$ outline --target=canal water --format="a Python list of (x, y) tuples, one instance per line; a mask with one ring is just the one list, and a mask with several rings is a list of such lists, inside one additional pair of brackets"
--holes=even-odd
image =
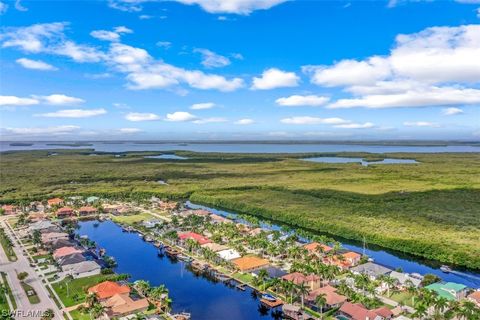
[[(460, 283), (472, 288), (480, 288), (480, 273), (478, 273), (462, 270), (454, 270), (454, 272), (446, 273), (440, 270), (441, 263), (430, 261), (426, 261), (414, 256), (398, 252), (391, 251), (374, 245), (368, 245), (365, 249), (365, 254), (374, 259), (375, 263), (383, 265), (391, 269), (401, 268), (404, 272), (411, 273), (418, 273), (422, 275), (429, 273), (437, 275), (445, 281)], [(355, 241), (332, 236), (329, 236), (342, 243), (343, 248), (360, 253), (364, 251), (363, 245)], [(187, 206), (193, 209), (204, 209), (219, 215), (235, 219), (237, 214), (230, 212), (187, 202)], [(281, 226), (269, 223), (264, 223), (260, 225), (266, 229), (281, 230)], [(241, 222), (248, 223), (246, 221)]]
[(149, 281), (154, 286), (165, 284), (170, 291), (170, 295), (173, 301), (172, 306), (174, 312), (188, 312), (192, 314), (192, 319), (227, 320), (274, 319), (272, 312), (262, 307), (259, 301), (249, 289), (242, 291), (229, 287), (224, 284), (196, 274), (188, 270), (186, 264), (180, 261), (176, 262), (167, 257), (158, 257), (157, 250), (153, 245), (142, 240), (137, 233), (123, 233), (121, 227), (111, 221), (100, 222), (96, 221), (84, 221), (79, 223), (78, 235), (86, 235), (100, 247), (106, 249), (107, 255), (114, 257), (118, 264), (116, 273), (126, 273), (131, 275), (130, 281), (143, 279)]

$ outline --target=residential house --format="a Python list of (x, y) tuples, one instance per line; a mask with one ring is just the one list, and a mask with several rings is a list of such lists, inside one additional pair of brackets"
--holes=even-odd
[(250, 255), (252, 256), (245, 256), (231, 261), (235, 264), (236, 268), (243, 272), (252, 271), (265, 267), (269, 265), (269, 261), (265, 259), (256, 256)]
[(47, 217), (47, 215), (43, 212), (29, 212), (28, 217), (29, 220), (35, 222), (42, 221), (46, 219)]
[(231, 220), (216, 214), (211, 214), (210, 216), (211, 222), (216, 224), (225, 223), (233, 223), (233, 221)]
[(73, 216), (74, 212), (72, 208), (70, 207), (62, 207), (56, 211), (56, 216), (59, 218), (67, 218)]
[(129, 294), (130, 292), (130, 287), (127, 285), (122, 285), (116, 282), (110, 281), (104, 281), (88, 289), (88, 293), (93, 294), (95, 294), (99, 300), (105, 300), (114, 296), (118, 294)]
[(421, 283), (421, 279), (417, 278), (418, 277), (413, 277), (409, 274), (395, 271), (392, 271), (389, 275), (390, 277), (395, 279), (397, 287), (402, 288), (407, 288), (409, 283), (418, 288), (419, 287)]
[(47, 244), (52, 242), (56, 240), (62, 239), (66, 240), (69, 239), (69, 235), (67, 233), (59, 232), (48, 232), (50, 233), (45, 233), (41, 234), (41, 240), (43, 244)]
[(261, 270), (265, 270), (267, 273), (269, 278), (280, 278), (288, 273), (282, 269), (279, 268), (274, 266), (269, 266), (264, 268), (258, 269), (252, 272), (252, 274), (258, 275), (259, 274)]
[(94, 203), (100, 200), (100, 198), (95, 196), (91, 196), (86, 198), (86, 202), (90, 204)]
[(56, 261), (57, 260), (65, 256), (71, 255), (77, 253), (81, 253), (84, 251), (72, 246), (67, 246), (69, 247), (63, 247), (56, 249), (53, 253), (53, 257)]
[(318, 276), (313, 274), (307, 275), (304, 274), (299, 272), (295, 272), (282, 276), (283, 280), (292, 282), (297, 285), (304, 284), (308, 286), (310, 290), (314, 290), (320, 288), (321, 284), (321, 278)]
[(1, 209), (3, 210), (5, 215), (13, 215), (20, 211), (18, 207), (13, 205), (2, 205)]
[(107, 308), (107, 314), (111, 317), (119, 317), (124, 316), (135, 313), (139, 313), (147, 310), (149, 306), (148, 299), (144, 298), (134, 300), (130, 297), (129, 293), (119, 293), (121, 294), (116, 294), (103, 302), (102, 305)]
[(256, 236), (262, 233), (263, 232), (267, 231), (262, 228), (258, 227), (253, 229), (249, 231), (248, 230), (248, 234), (251, 236)]
[(359, 263), (361, 259), (361, 255), (358, 253), (351, 251), (347, 252), (342, 254), (344, 263), (345, 262), (347, 262), (350, 267), (355, 266)]
[(163, 210), (174, 210), (178, 208), (178, 204), (179, 203), (175, 202), (159, 201), (157, 204), (160, 209)]
[(84, 215), (82, 216), (89, 215), (93, 215), (98, 213), (98, 209), (94, 207), (89, 206), (85, 206), (78, 209), (79, 216), (80, 215)]
[(462, 284), (450, 282), (438, 282), (427, 286), (425, 288), (432, 291), (437, 292), (438, 296), (443, 297), (449, 300), (459, 300), (465, 298), (467, 294), (467, 287)]
[(212, 242), (208, 242), (210, 243), (206, 243), (200, 246), (203, 248), (207, 248), (215, 252), (217, 252), (229, 249), (227, 246), (219, 244)]
[(75, 253), (70, 255), (62, 257), (57, 260), (57, 264), (61, 267), (63, 267), (67, 265), (75, 264), (86, 261), (87, 260), (83, 254), (77, 253)]
[(205, 217), (210, 215), (211, 213), (209, 211), (202, 209), (198, 209), (194, 210), (191, 210), (191, 214), (193, 214), (199, 216)]
[(155, 219), (153, 220), (147, 220), (142, 222), (142, 224), (145, 228), (150, 229), (154, 228), (154, 227), (162, 225), (162, 221)]
[(218, 251), (217, 253), (219, 256), (221, 258), (228, 261), (239, 258), (241, 257), (240, 253), (233, 249), (225, 249), (227, 250)]
[(353, 267), (351, 270), (354, 274), (364, 274), (368, 275), (371, 279), (375, 279), (380, 276), (383, 275), (388, 274), (393, 271), (392, 270), (383, 266), (376, 264), (372, 262), (367, 262), (367, 263)]
[(100, 274), (101, 272), (101, 267), (96, 262), (92, 261), (83, 261), (78, 263), (65, 265), (62, 266), (62, 271), (76, 279)]
[(393, 313), (387, 308), (379, 308), (374, 310), (370, 310), (366, 308), (361, 304), (358, 303), (354, 304), (349, 302), (345, 302), (338, 311), (338, 315), (342, 316), (348, 319), (355, 320), (378, 320), (393, 319)]
[(57, 239), (59, 240), (55, 240), (48, 244), (49, 249), (54, 251), (56, 250), (63, 247), (71, 247), (75, 246), (75, 243), (67, 239), (68, 240), (62, 239)]
[(60, 198), (51, 198), (53, 199), (48, 199), (47, 201), (48, 207), (59, 206), (63, 204), (64, 202), (64, 200)]
[(188, 239), (191, 239), (195, 241), (199, 244), (201, 245), (212, 242), (211, 241), (211, 240), (204, 236), (193, 232), (184, 232), (186, 233), (182, 233), (178, 234), (179, 239), (182, 243), (183, 242)]
[(322, 244), (317, 242), (313, 242), (304, 245), (303, 248), (307, 250), (309, 254), (318, 255), (320, 255), (320, 252), (325, 253), (326, 253), (334, 249), (324, 244)]
[(467, 300), (468, 299), (474, 303), (475, 303), (477, 307), (480, 307), (480, 290), (477, 290), (467, 296)]
[(42, 220), (30, 224), (30, 225), (28, 228), (30, 232), (32, 232), (36, 230), (40, 230), (47, 229), (51, 227), (56, 227), (51, 221), (47, 220)]
[(347, 299), (346, 297), (337, 293), (335, 288), (329, 285), (321, 287), (311, 291), (307, 297), (306, 296), (306, 301), (315, 306), (315, 301), (317, 297), (321, 295), (325, 295), (326, 303), (323, 307), (323, 311), (335, 308), (339, 308)]

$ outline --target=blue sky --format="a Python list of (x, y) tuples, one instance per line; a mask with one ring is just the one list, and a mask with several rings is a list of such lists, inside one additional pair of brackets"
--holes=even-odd
[(375, 1), (189, 0), (167, 1), (130, 0), (94, 1), (1, 1), (0, 62), (0, 130), (2, 140), (62, 139), (67, 140), (138, 139), (399, 139), (458, 139), (477, 140), (480, 135), (480, 1)]

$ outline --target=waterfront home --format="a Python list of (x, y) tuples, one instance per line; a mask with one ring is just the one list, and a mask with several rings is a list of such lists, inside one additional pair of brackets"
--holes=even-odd
[(46, 219), (47, 217), (47, 215), (43, 212), (29, 212), (28, 217), (29, 220), (35, 222), (42, 221)]
[(179, 239), (182, 244), (185, 240), (190, 239), (194, 240), (195, 241), (199, 244), (201, 245), (212, 242), (211, 241), (211, 240), (204, 236), (196, 233), (194, 232), (186, 232), (182, 233), (177, 234)]
[(151, 220), (147, 220), (142, 222), (142, 226), (148, 229), (151, 229), (157, 226), (158, 226), (162, 225), (162, 221), (155, 219)]
[(333, 308), (339, 308), (347, 299), (345, 296), (341, 295), (336, 292), (337, 289), (329, 285), (323, 287), (312, 290), (306, 298), (306, 301), (312, 305), (315, 305), (315, 301), (317, 297), (321, 295), (325, 295), (326, 302), (323, 307), (323, 311), (332, 309)]
[(320, 288), (321, 284), (321, 278), (318, 276), (313, 274), (307, 275), (304, 274), (299, 272), (295, 272), (288, 274), (281, 277), (282, 280), (289, 281), (297, 285), (304, 284), (308, 286), (310, 290), (314, 290)]
[(269, 261), (265, 259), (252, 255), (248, 256), (246, 256), (236, 259), (232, 260), (237, 269), (243, 272), (252, 271), (265, 267), (269, 265)]
[(78, 209), (78, 211), (79, 215), (91, 215), (96, 214), (98, 213), (98, 209), (94, 207), (89, 206), (85, 206)]
[(75, 253), (70, 255), (64, 256), (62, 257), (57, 260), (57, 264), (61, 267), (68, 265), (75, 264), (86, 261), (87, 260), (83, 254), (77, 253)]
[(63, 204), (64, 202), (64, 200), (60, 198), (51, 198), (53, 199), (48, 199), (47, 201), (48, 207), (58, 206)]
[(435, 292), (441, 297), (443, 297), (449, 300), (459, 300), (465, 298), (467, 293), (467, 287), (462, 284), (450, 282), (439, 282), (428, 285), (424, 288)]
[(354, 304), (349, 302), (345, 302), (338, 311), (338, 315), (342, 316), (348, 319), (357, 320), (380, 320), (391, 319), (393, 318), (393, 314), (388, 308), (384, 307), (373, 310), (368, 309), (358, 302)]
[(103, 205), (103, 211), (107, 213), (110, 213), (114, 215), (124, 214), (132, 211), (133, 210), (129, 207), (125, 205), (111, 204), (107, 204)]
[(389, 275), (390, 277), (395, 279), (396, 281), (396, 286), (400, 288), (405, 288), (410, 284), (416, 287), (420, 287), (421, 281), (418, 277), (414, 277), (407, 273), (398, 272), (396, 271), (392, 271)]
[(101, 272), (101, 267), (96, 262), (92, 261), (82, 261), (82, 262), (71, 264), (64, 265), (61, 267), (62, 271), (76, 279), (100, 274)]
[(206, 243), (200, 246), (203, 248), (207, 248), (213, 251), (213, 252), (217, 252), (229, 249), (227, 246), (219, 244), (212, 242), (208, 242), (210, 243)]
[(84, 251), (72, 246), (67, 246), (69, 247), (63, 247), (56, 249), (53, 253), (53, 258), (56, 260), (65, 256), (66, 256), (77, 253), (81, 253)]
[(284, 304), (282, 307), (283, 316), (287, 319), (298, 320), (306, 320), (315, 319), (307, 313), (301, 309), (301, 307), (296, 305), (290, 304)]
[(42, 220), (30, 224), (30, 225), (28, 228), (30, 232), (32, 232), (36, 230), (40, 231), (44, 229), (47, 229), (52, 227), (56, 227), (51, 221), (47, 220)]
[(242, 257), (241, 256), (236, 250), (232, 249), (225, 249), (227, 250), (218, 251), (217, 253), (219, 256), (221, 258), (228, 261)]
[(265, 229), (258, 227), (253, 229), (249, 231), (248, 230), (248, 234), (251, 236), (256, 236), (266, 231)]
[(195, 210), (191, 210), (190, 212), (191, 214), (203, 217), (209, 216), (212, 213), (208, 211), (203, 209), (197, 209)]
[(95, 196), (91, 196), (86, 198), (86, 202), (90, 204), (99, 201), (100, 198)]
[(45, 211), (45, 207), (42, 203), (38, 201), (34, 201), (29, 204), (29, 210), (32, 211), (38, 211), (42, 212)]
[(343, 261), (347, 263), (350, 267), (355, 266), (359, 263), (361, 259), (361, 255), (358, 253), (351, 251), (347, 252), (342, 254), (343, 258)]
[(266, 271), (269, 278), (280, 278), (288, 273), (282, 269), (279, 268), (274, 266), (269, 266), (264, 268), (258, 269), (252, 272), (252, 274), (257, 275), (262, 271), (260, 270), (264, 270)]
[(477, 290), (467, 296), (467, 299), (471, 301), (476, 304), (477, 307), (480, 307), (480, 290)]
[(161, 201), (161, 200), (156, 203), (159, 209), (166, 211), (173, 210), (177, 209), (178, 207), (178, 202), (173, 202)]
[(130, 297), (129, 293), (120, 293), (114, 295), (101, 303), (107, 309), (107, 313), (110, 318), (115, 318), (135, 313), (139, 313), (147, 310), (149, 306), (149, 302), (146, 298), (142, 298), (134, 300)]
[(65, 218), (73, 216), (74, 212), (72, 208), (70, 207), (62, 207), (56, 211), (56, 216), (59, 218)]
[(213, 212), (210, 216), (211, 222), (215, 224), (226, 223), (233, 223), (233, 221), (231, 220), (216, 214), (213, 214)]
[(112, 281), (104, 281), (92, 287), (88, 288), (88, 293), (96, 295), (98, 299), (103, 300), (110, 298), (118, 294), (125, 294), (125, 293), (129, 294), (131, 289), (128, 285), (121, 285), (116, 282)]
[(383, 266), (376, 264), (372, 262), (367, 262), (367, 263), (360, 265), (354, 267), (350, 269), (354, 274), (363, 274), (367, 275), (373, 280), (382, 275), (388, 274), (393, 271), (392, 270)]
[(55, 240), (48, 244), (48, 247), (53, 251), (63, 247), (71, 247), (76, 245), (72, 242), (72, 241), (64, 239), (57, 239), (59, 240)]
[(324, 244), (322, 244), (317, 242), (314, 242), (303, 245), (305, 246), (302, 247), (307, 250), (309, 254), (314, 255), (320, 255), (320, 252), (325, 253), (326, 253), (332, 250), (332, 248)]
[(69, 236), (67, 233), (59, 232), (48, 232), (50, 233), (45, 233), (41, 234), (41, 241), (43, 244), (47, 244), (56, 240), (62, 239), (66, 240), (70, 237)]
[(12, 215), (17, 213), (18, 211), (19, 213), (18, 207), (13, 205), (3, 205), (1, 208), (4, 212), (5, 215)]

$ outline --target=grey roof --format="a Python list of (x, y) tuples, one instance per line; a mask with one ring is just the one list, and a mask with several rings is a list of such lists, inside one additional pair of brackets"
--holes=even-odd
[(47, 220), (43, 220), (30, 224), (29, 229), (29, 230), (33, 231), (34, 230), (39, 230), (46, 229), (51, 227), (55, 227), (55, 225), (51, 222)]
[(69, 240), (63, 239), (59, 239), (51, 242), (52, 243), (48, 246), (53, 250), (54, 250), (58, 249), (62, 247), (66, 247), (75, 246), (75, 243)]
[(82, 254), (78, 253), (75, 253), (61, 258), (58, 262), (59, 265), (62, 266), (79, 263), (85, 261), (86, 261), (86, 259)]
[(261, 270), (265, 269), (267, 272), (269, 277), (272, 278), (279, 278), (287, 274), (288, 273), (279, 268), (273, 266), (269, 266), (269, 267), (259, 269), (252, 272), (253, 273), (258, 275), (260, 271)]
[(367, 263), (351, 268), (351, 272), (365, 274), (372, 277), (378, 277), (378, 276), (386, 274), (392, 271), (391, 269), (385, 267), (371, 262), (367, 262)]
[(389, 276), (397, 280), (401, 285), (405, 285), (405, 284), (408, 280), (412, 282), (413, 285), (417, 287), (420, 285), (421, 281), (420, 279), (414, 278), (409, 276), (409, 274), (405, 273), (398, 272), (396, 271), (392, 271)]
[(101, 268), (96, 262), (92, 261), (84, 261), (75, 264), (71, 264), (64, 268), (73, 273), (79, 274), (101, 269)]

